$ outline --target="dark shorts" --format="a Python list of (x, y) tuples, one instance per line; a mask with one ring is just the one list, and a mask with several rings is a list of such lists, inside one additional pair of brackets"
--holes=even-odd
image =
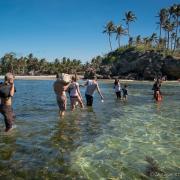
[(119, 91), (117, 92), (116, 93), (117, 98), (121, 98), (121, 91)]
[(88, 106), (92, 106), (93, 102), (93, 96), (85, 94), (87, 105)]
[(57, 103), (59, 107), (60, 112), (61, 111), (65, 111), (66, 109), (66, 103), (67, 99), (65, 95), (60, 95), (62, 96), (57, 96)]
[(11, 128), (15, 118), (15, 115), (11, 106), (4, 105), (0, 105), (0, 112), (4, 117), (5, 124), (6, 128), (7, 129)]

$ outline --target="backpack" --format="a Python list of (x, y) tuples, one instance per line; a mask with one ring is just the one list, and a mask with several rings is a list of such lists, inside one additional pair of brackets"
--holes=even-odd
[(2, 84), (4, 85), (0, 85), (0, 98), (5, 98), (10, 97), (10, 91), (11, 85), (6, 85)]

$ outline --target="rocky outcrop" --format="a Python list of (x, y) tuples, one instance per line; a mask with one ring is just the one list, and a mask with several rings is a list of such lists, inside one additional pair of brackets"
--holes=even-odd
[(89, 68), (87, 69), (86, 70), (84, 75), (84, 79), (89, 79), (93, 78), (96, 74), (96, 73), (95, 69), (91, 68)]
[(115, 77), (117, 77), (125, 79), (146, 80), (152, 80), (157, 77), (166, 77), (166, 78), (171, 80), (180, 79), (180, 58), (176, 59), (171, 56), (165, 57), (159, 52), (149, 51), (144, 52), (135, 50), (134, 48), (130, 48), (120, 52), (118, 50), (110, 53), (103, 59), (98, 68), (92, 68), (87, 70), (84, 76), (86, 78), (90, 78), (95, 75), (99, 78), (108, 79)]
[[(98, 70), (99, 71), (94, 71), (94, 74), (98, 73), (99, 77), (107, 79), (114, 77), (124, 78), (125, 79), (146, 80), (152, 80), (156, 77), (161, 77), (166, 76), (168, 80), (169, 79), (179, 79), (180, 77), (180, 59), (176, 59), (171, 56), (164, 58), (162, 54), (152, 51), (140, 52), (133, 49), (129, 49), (125, 51), (120, 53), (116, 52), (110, 52), (106, 58), (106, 63), (103, 63), (103, 60)], [(116, 59), (112, 62), (108, 63), (107, 59), (113, 59), (111, 58)], [(86, 73), (86, 77), (88, 77), (87, 75)]]
[(129, 52), (120, 56), (117, 62), (115, 62), (113, 66), (115, 70), (112, 74), (115, 75), (119, 75), (120, 77), (125, 76), (131, 79), (154, 79), (155, 76), (162, 76), (162, 71), (163, 59), (159, 54), (159, 57), (156, 53), (152, 52), (140, 53), (136, 52), (132, 51), (134, 52)]
[(171, 56), (170, 58), (166, 58), (164, 61), (164, 63), (162, 67), (162, 70), (163, 74), (166, 74), (169, 80), (170, 79), (179, 79), (180, 77), (180, 60), (173, 59)]

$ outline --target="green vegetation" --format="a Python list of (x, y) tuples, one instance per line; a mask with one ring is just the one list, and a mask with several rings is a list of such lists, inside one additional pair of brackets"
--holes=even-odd
[[(153, 55), (153, 59), (158, 60), (162, 58), (168, 57), (172, 57), (172, 55), (174, 59), (180, 59), (180, 36), (179, 38), (180, 26), (179, 18), (180, 14), (180, 4), (175, 4), (167, 8), (162, 8), (157, 14), (159, 31), (159, 35), (153, 32), (150, 36), (146, 37), (141, 37), (141, 35), (137, 35), (136, 37), (132, 37), (130, 31), (131, 29), (130, 24), (137, 20), (136, 14), (131, 11), (126, 12), (124, 18), (122, 19), (125, 23), (126, 28), (120, 23), (119, 25), (115, 25), (113, 21), (109, 21), (104, 28), (103, 33), (107, 34), (111, 52), (102, 57), (98, 56), (92, 59), (90, 63), (82, 64), (80, 60), (74, 59), (72, 60), (68, 58), (56, 59), (52, 62), (50, 62), (45, 59), (39, 59), (31, 54), (27, 56), (23, 57), (16, 57), (16, 53), (8, 53), (3, 56), (0, 60), (0, 74), (4, 74), (9, 71), (19, 75), (27, 75), (56, 74), (57, 72), (70, 73), (75, 73), (84, 74), (85, 71), (96, 72), (100, 74), (104, 74), (108, 76), (113, 75), (121, 75), (122, 68), (126, 69), (128, 63), (135, 61), (143, 56), (144, 60), (149, 59), (149, 62), (151, 62), (151, 55)], [(112, 51), (112, 42), (114, 35), (118, 43), (118, 48), (114, 51)], [(121, 39), (126, 36), (128, 36), (128, 41), (126, 45), (121, 45)], [(122, 65), (126, 62), (126, 66)], [(134, 73), (135, 70), (131, 72)], [(126, 74), (128, 74), (128, 70)]]
[(56, 74), (57, 72), (70, 73), (76, 73), (81, 71), (84, 70), (84, 65), (82, 65), (81, 61), (76, 59), (71, 60), (68, 58), (63, 57), (60, 61), (60, 59), (55, 59), (54, 62), (49, 62), (45, 59), (37, 59), (39, 58), (33, 56), (33, 54), (29, 54), (29, 55), (25, 57), (21, 57), (17, 58), (15, 53), (6, 53), (0, 60), (0, 74), (4, 74), (7, 72), (11, 72), (15, 74), (22, 75), (38, 75), (45, 74), (49, 75), (52, 74)]
[(180, 4), (175, 4), (171, 6), (170, 7), (161, 9), (156, 17), (158, 18), (158, 22), (157, 23), (159, 27), (159, 36), (158, 34), (153, 32), (149, 37), (141, 37), (141, 35), (137, 35), (136, 37), (132, 37), (130, 34), (130, 23), (135, 21), (137, 19), (134, 13), (131, 11), (126, 12), (124, 20), (126, 24), (126, 28), (123, 28), (122, 24), (118, 25), (114, 25), (113, 21), (108, 22), (103, 33), (107, 33), (109, 37), (109, 41), (111, 50), (112, 50), (111, 41), (110, 36), (111, 38), (114, 33), (116, 35), (116, 39), (118, 39), (118, 45), (120, 49), (120, 38), (121, 38), (128, 35), (129, 39), (128, 40), (128, 47), (133, 46), (137, 48), (138, 49), (145, 51), (152, 50), (162, 52), (166, 55), (180, 55), (179, 51), (180, 47), (180, 37), (178, 36), (180, 23), (179, 21), (180, 11)]

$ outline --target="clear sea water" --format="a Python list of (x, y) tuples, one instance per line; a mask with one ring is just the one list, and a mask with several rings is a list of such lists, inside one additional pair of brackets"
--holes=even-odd
[[(52, 86), (54, 81), (48, 80), (44, 81), (36, 80), (16, 80), (15, 84), (17, 89), (14, 99), (13, 107), (16, 114), (16, 128), (7, 134), (4, 131), (4, 123), (2, 114), (0, 117), (0, 179), (83, 179), (90, 179), (94, 180), (105, 179), (174, 179), (180, 179), (180, 83), (165, 83), (162, 85), (163, 99), (162, 103), (157, 103), (152, 100), (152, 82), (128, 82), (128, 92), (129, 94), (127, 102), (117, 101), (114, 92), (112, 83), (100, 82), (100, 86), (105, 99), (102, 104), (100, 98), (96, 92), (93, 108), (90, 108), (82, 110), (78, 108), (72, 114), (68, 101), (68, 109), (64, 119), (58, 118), (58, 108)], [(82, 94), (84, 94), (84, 88), (81, 88)]]

